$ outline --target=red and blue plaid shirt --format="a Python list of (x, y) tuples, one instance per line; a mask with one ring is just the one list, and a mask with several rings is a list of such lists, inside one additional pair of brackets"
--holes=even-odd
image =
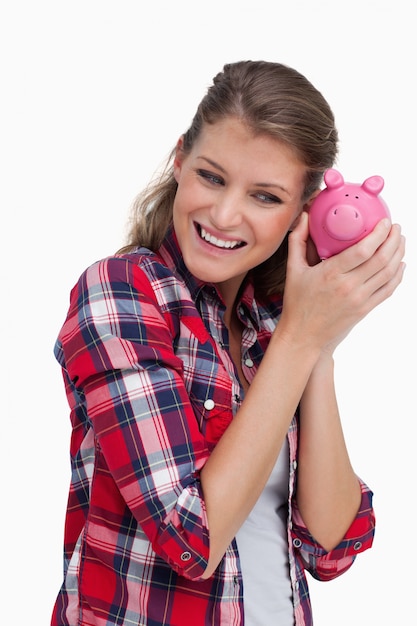
[[(171, 232), (157, 255), (145, 249), (101, 260), (85, 270), (72, 292), (69, 311), (56, 343), (55, 354), (62, 368), (72, 421), (71, 456), (72, 475), (66, 519), (64, 544), (64, 581), (55, 604), (51, 626), (135, 626), (243, 626), (243, 606), (243, 586), (236, 543), (231, 544), (211, 579), (200, 579), (208, 562), (210, 536), (199, 472), (241, 403), (242, 390), (228, 350), (228, 337), (222, 321), (224, 307), (215, 287), (199, 283), (185, 268), (175, 238)], [(332, 579), (350, 568), (356, 554), (372, 546), (374, 527), (371, 491), (362, 483), (362, 507), (342, 542), (328, 554), (310, 535), (297, 510), (295, 498), (298, 417), (294, 416), (288, 434), (290, 461), (288, 516), (289, 573), (293, 591), (294, 617), (296, 626), (311, 626), (312, 618), (305, 569), (320, 580)], [(243, 324), (242, 367), (249, 382), (255, 374), (280, 315), (281, 301), (277, 298), (263, 304), (255, 300), (252, 286), (248, 283), (237, 310)]]

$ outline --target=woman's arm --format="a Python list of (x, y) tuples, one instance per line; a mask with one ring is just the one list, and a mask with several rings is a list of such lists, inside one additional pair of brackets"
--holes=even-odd
[[(286, 288), (282, 316), (257, 373), (237, 415), (219, 442), (201, 472), (201, 476), (210, 532), (210, 559), (204, 578), (211, 575), (238, 529), (245, 519), (262, 491), (277, 457), (296, 407), (303, 395), (301, 429), (305, 429), (301, 445), (302, 463), (299, 505), (325, 545), (332, 547), (341, 537), (354, 517), (359, 505), (359, 486), (347, 457), (334, 394), (331, 356), (335, 348), (354, 325), (378, 304), (390, 296), (401, 281), (403, 270), (404, 241), (398, 227), (381, 222), (368, 237), (344, 252), (313, 267), (306, 263), (306, 250), (308, 235), (307, 216), (303, 215), (298, 226), (291, 235)], [(324, 435), (330, 450), (322, 460), (320, 453)], [(335, 498), (337, 503), (342, 503), (341, 511), (336, 511)], [(321, 394), (320, 388), (324, 383), (326, 392)], [(314, 489), (311, 495), (307, 493), (313, 485)], [(336, 520), (336, 528), (329, 529)], [(336, 475), (329, 479), (328, 472)]]
[(361, 491), (359, 481), (350, 464), (338, 411), (334, 387), (333, 360), (329, 354), (318, 361), (310, 377), (300, 403), (300, 435), (299, 442), (297, 492), (296, 497), (299, 510), (306, 525), (313, 536), (325, 549), (329, 551), (341, 541), (356, 515), (361, 501)]
[(288, 342), (278, 333), (274, 333), (257, 373), (237, 414), (219, 441), (201, 471), (201, 481), (207, 513), (210, 536), (210, 556), (204, 578), (211, 576), (232, 540), (255, 504), (269, 477), (278, 455), (302, 394), (318, 356), (319, 352), (303, 345)]

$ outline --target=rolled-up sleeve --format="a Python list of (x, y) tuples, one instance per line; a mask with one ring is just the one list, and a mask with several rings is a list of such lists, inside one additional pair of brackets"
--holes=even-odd
[(168, 320), (158, 305), (147, 277), (137, 264), (126, 258), (111, 257), (91, 266), (82, 276), (72, 292), (70, 310), (59, 337), (65, 369), (70, 380), (84, 400), (88, 419), (95, 435), (95, 469), (90, 498), (91, 517), (106, 517), (116, 528), (126, 525), (126, 505), (156, 552), (177, 572), (189, 578), (198, 579), (206, 568), (209, 551), (209, 534), (199, 475), (209, 453), (189, 399), (183, 379), (183, 362), (175, 355), (173, 347), (175, 320)]
[(318, 543), (314, 539), (309, 532), (303, 521), (296, 504), (294, 504), (292, 515), (292, 541), (293, 547), (301, 560), (305, 568), (315, 578), (322, 581), (330, 580), (339, 576), (350, 568), (358, 554), (368, 549), (372, 546), (375, 529), (375, 518), (372, 503), (373, 492), (360, 480), (362, 496), (360, 506), (356, 516), (341, 542), (335, 548), (328, 552)]

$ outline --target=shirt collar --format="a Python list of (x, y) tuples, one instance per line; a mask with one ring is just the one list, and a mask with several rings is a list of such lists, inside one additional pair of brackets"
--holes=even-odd
[[(193, 300), (197, 303), (203, 295), (203, 293), (215, 298), (224, 306), (221, 296), (214, 284), (206, 283), (198, 279), (190, 272), (185, 264), (173, 227), (171, 226), (158, 252), (171, 271), (186, 284)], [(259, 330), (261, 325), (261, 316), (254, 295), (254, 287), (251, 279), (247, 278), (237, 306), (242, 308), (243, 316), (247, 315), (251, 320), (257, 330)]]

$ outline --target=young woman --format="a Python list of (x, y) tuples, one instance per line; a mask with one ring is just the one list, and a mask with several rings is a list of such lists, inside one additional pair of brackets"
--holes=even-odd
[(383, 219), (363, 241), (319, 264), (308, 237), (308, 206), (320, 187), (324, 171), (333, 165), (338, 148), (333, 114), (323, 96), (299, 72), (277, 63), (247, 61), (225, 65), (204, 97), (188, 131), (181, 136), (162, 177), (136, 201), (130, 241), (122, 251), (87, 268), (72, 291), (69, 311), (56, 345), (56, 356), (63, 369), (73, 428), (71, 445), (72, 477), (66, 521), (64, 581), (53, 612), (51, 625), (190, 626), (308, 626), (312, 620), (305, 570), (324, 581), (348, 570), (358, 553), (372, 546), (374, 527), (371, 490), (354, 474), (346, 449), (334, 390), (333, 351), (357, 322), (392, 294), (403, 276), (404, 239), (398, 227)]

